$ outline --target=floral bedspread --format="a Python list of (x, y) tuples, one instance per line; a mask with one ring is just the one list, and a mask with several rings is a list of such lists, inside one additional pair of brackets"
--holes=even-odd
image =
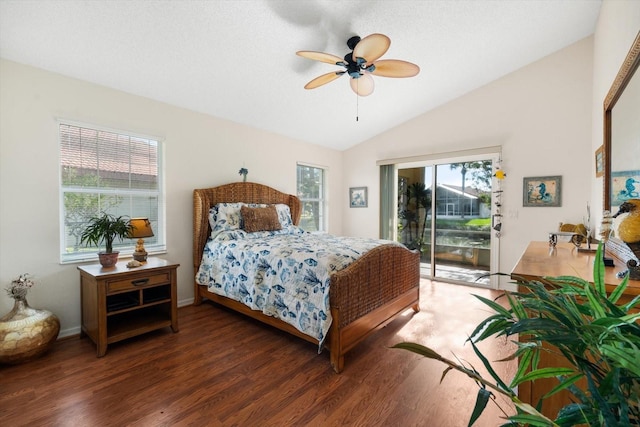
[(285, 321), (304, 333), (317, 339), (321, 350), (332, 320), (329, 305), (329, 291), (330, 275), (345, 268), (369, 250), (382, 244), (398, 244), (387, 240), (340, 237), (307, 233), (295, 227), (286, 234), (275, 232), (241, 233), (234, 231), (224, 231), (210, 238), (205, 248), (201, 264), (196, 276), (196, 283), (208, 286), (209, 291), (241, 302), (253, 309)]

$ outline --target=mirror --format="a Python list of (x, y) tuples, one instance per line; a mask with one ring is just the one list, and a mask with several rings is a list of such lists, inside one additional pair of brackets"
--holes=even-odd
[(640, 72), (636, 72), (640, 63), (640, 32), (639, 32), (613, 84), (604, 101), (604, 149), (603, 210), (617, 211), (617, 207), (627, 198), (640, 198), (640, 119)]

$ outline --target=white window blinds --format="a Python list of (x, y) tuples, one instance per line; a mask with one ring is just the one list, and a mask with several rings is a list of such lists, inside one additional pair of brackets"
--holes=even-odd
[[(156, 139), (131, 135), (119, 132), (66, 123), (60, 123), (59, 128), (60, 145), (61, 197), (61, 262), (95, 259), (95, 253), (105, 248), (86, 248), (80, 244), (80, 237), (90, 218), (104, 212), (120, 216), (149, 218), (155, 236), (144, 240), (148, 252), (165, 250), (163, 197), (161, 173), (161, 143)], [(133, 250), (134, 240), (114, 241), (114, 249), (127, 254)]]

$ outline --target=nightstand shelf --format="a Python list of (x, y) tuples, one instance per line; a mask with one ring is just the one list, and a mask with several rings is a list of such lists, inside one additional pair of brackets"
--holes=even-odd
[(106, 353), (107, 345), (161, 328), (171, 327), (174, 332), (178, 332), (177, 309), (177, 264), (158, 258), (149, 258), (148, 262), (141, 267), (128, 269), (125, 262), (120, 262), (112, 269), (104, 269), (99, 264), (80, 266), (82, 313), (82, 335), (88, 335), (96, 344), (98, 358)]
[(149, 310), (149, 306), (135, 311), (128, 311), (115, 316), (109, 316), (107, 323), (107, 344), (113, 343), (155, 330), (171, 326), (171, 319), (167, 317), (166, 313)]

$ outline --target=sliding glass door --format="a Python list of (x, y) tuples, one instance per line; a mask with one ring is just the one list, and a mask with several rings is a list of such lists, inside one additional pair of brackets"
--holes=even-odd
[(468, 158), (451, 158), (435, 161), (426, 161), (408, 164), (396, 164), (397, 188), (396, 239), (410, 248), (421, 251), (421, 271), (423, 276), (449, 282), (497, 287), (497, 280), (490, 279), (486, 274), (497, 269), (497, 258), (492, 252), (497, 253), (497, 238), (492, 229), (492, 216), (495, 212), (496, 203), (492, 201), (493, 166), (497, 159), (497, 155), (485, 155)]

